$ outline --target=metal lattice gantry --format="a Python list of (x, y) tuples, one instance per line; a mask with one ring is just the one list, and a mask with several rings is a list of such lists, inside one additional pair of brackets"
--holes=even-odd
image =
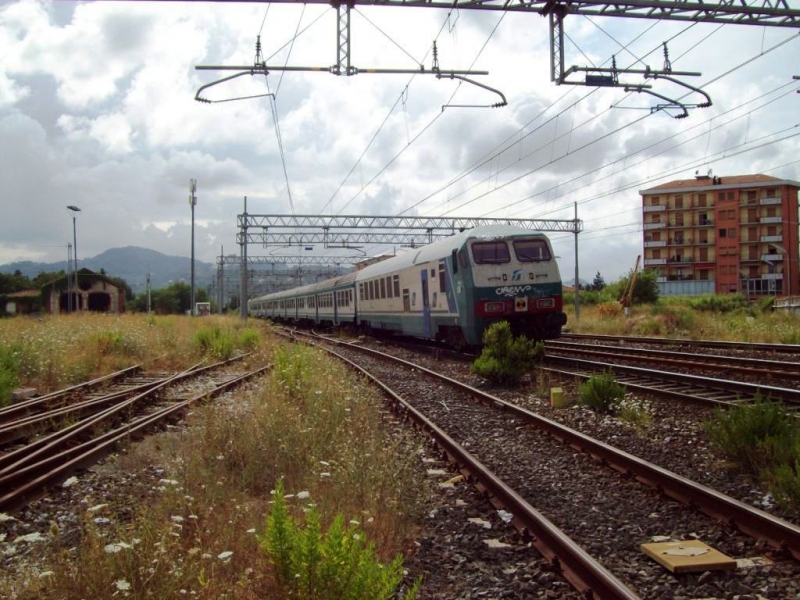
[(244, 213), (237, 216), (239, 230), (237, 244), (258, 244), (263, 247), (278, 246), (288, 247), (320, 243), (324, 249), (341, 248), (352, 248), (354, 244), (421, 246), (471, 228), (484, 225), (501, 224), (541, 231), (579, 233), (584, 225), (579, 219), (561, 220), (443, 217), (343, 215), (333, 216), (311, 215), (261, 215)]
[[(361, 6), (394, 6), (408, 8), (427, 8), (534, 13), (545, 16), (556, 10), (564, 15), (579, 15), (655, 19), (786, 27), (800, 27), (800, 10), (790, 7), (788, 0), (758, 0), (748, 4), (741, 0), (700, 1), (696, 0), (632, 0), (616, 2), (587, 0), (516, 0), (349, 0), (342, 2), (327, 0), (252, 0), (266, 3), (287, 4), (318, 4), (331, 5), (335, 8)], [(240, 3), (240, 0), (210, 0), (220, 2)], [(189, 0), (195, 2), (204, 2), (208, 0)]]
[[(508, 225), (532, 230), (552, 232), (566, 232), (575, 234), (577, 247), (577, 235), (583, 228), (583, 222), (577, 218), (565, 220), (406, 216), (337, 215), (327, 216), (319, 215), (247, 214), (247, 198), (245, 198), (244, 212), (237, 216), (238, 229), (237, 241), (242, 251), (238, 262), (241, 275), (240, 296), (242, 318), (247, 316), (248, 283), (247, 268), (242, 270), (242, 265), (250, 265), (252, 257), (248, 256), (247, 246), (257, 244), (265, 248), (287, 248), (319, 244), (327, 251), (335, 248), (358, 249), (354, 244), (422, 246), (437, 240), (446, 238), (465, 230), (484, 225)], [(287, 262), (310, 264), (314, 261), (331, 261), (335, 264), (345, 262), (342, 256), (304, 256), (299, 254), (295, 256), (284, 255), (280, 256), (256, 257), (254, 262), (264, 264)], [(229, 257), (222, 256), (219, 265), (234, 264), (235, 260)]]

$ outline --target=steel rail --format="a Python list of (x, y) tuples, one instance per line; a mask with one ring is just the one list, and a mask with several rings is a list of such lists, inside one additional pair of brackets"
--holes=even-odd
[(658, 362), (665, 364), (712, 370), (734, 371), (749, 374), (770, 376), (775, 375), (791, 379), (800, 379), (800, 363), (783, 361), (693, 353), (591, 344), (553, 340), (549, 340), (544, 344), (548, 355), (552, 352), (567, 353), (573, 352), (591, 356), (609, 356), (642, 362)]
[(184, 371), (166, 379), (156, 387), (101, 412), (90, 418), (59, 430), (13, 451), (0, 455), (0, 477), (16, 469), (21, 468), (39, 458), (55, 452), (80, 434), (90, 433), (93, 428), (109, 418), (117, 416), (121, 411), (132, 406), (138, 402), (162, 389), (179, 382), (187, 378), (244, 358), (246, 354), (228, 360), (201, 367), (197, 364)]
[(354, 349), (419, 370), (487, 403), (522, 418), (552, 435), (575, 449), (592, 455), (618, 471), (632, 477), (665, 495), (694, 507), (711, 517), (735, 527), (744, 533), (756, 539), (762, 539), (777, 550), (790, 552), (796, 560), (800, 560), (800, 527), (745, 504), (728, 496), (579, 432), (535, 413), (417, 364), (370, 349), (351, 344)]
[(174, 417), (192, 404), (212, 398), (269, 369), (269, 367), (263, 367), (249, 373), (230, 379), (211, 390), (171, 405), (86, 441), (79, 445), (20, 469), (8, 472), (0, 478), (0, 489), (8, 489), (11, 485), (11, 491), (0, 497), (0, 510), (13, 512), (43, 494), (47, 487), (64, 481), (73, 471), (90, 466), (109, 453), (115, 445), (126, 439), (132, 439), (161, 422)]
[(395, 408), (402, 416), (406, 416), (431, 436), (453, 464), (474, 483), (478, 483), (488, 494), (493, 504), (499, 507), (504, 507), (514, 514), (513, 523), (525, 538), (529, 540), (563, 577), (588, 598), (596, 598), (600, 600), (635, 600), (639, 597), (512, 489), (464, 448), (387, 386), (362, 367), (332, 350), (314, 343), (365, 376), (383, 391), (392, 401)]
[(759, 397), (782, 401), (791, 404), (800, 404), (800, 392), (796, 389), (705, 377), (690, 374), (669, 372), (650, 368), (644, 368), (559, 356), (545, 356), (546, 365), (568, 365), (591, 372), (610, 370), (616, 374), (648, 380), (656, 379), (660, 381), (709, 390), (707, 395), (694, 394), (692, 397), (705, 402), (711, 394), (720, 393), (724, 395), (727, 400), (744, 400)]
[(800, 344), (751, 343), (747, 342), (734, 342), (719, 340), (691, 340), (675, 338), (631, 336), (623, 336), (567, 333), (563, 333), (561, 337), (565, 339), (613, 341), (659, 345), (683, 345), (743, 351), (759, 351), (775, 353), (790, 353), (800, 355)]
[(19, 413), (28, 413), (32, 410), (39, 410), (38, 407), (53, 403), (69, 396), (77, 392), (93, 389), (105, 383), (112, 382), (122, 378), (137, 374), (142, 371), (141, 365), (135, 365), (125, 369), (85, 382), (75, 385), (24, 401), (15, 403), (7, 407), (0, 409), (0, 423), (4, 423), (16, 419)]
[(163, 378), (99, 397), (89, 399), (45, 412), (28, 416), (0, 426), (0, 446), (28, 437), (32, 435), (57, 428), (59, 423), (73, 416), (78, 419), (95, 414), (100, 411), (102, 407), (121, 401), (135, 394), (147, 391), (163, 382)]

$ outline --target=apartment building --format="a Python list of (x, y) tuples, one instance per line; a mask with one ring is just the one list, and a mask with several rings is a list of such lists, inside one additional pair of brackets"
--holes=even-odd
[(643, 220), (644, 269), (656, 270), (659, 289), (662, 295), (691, 295), (739, 292), (748, 296), (770, 295), (781, 296), (800, 295), (800, 276), (798, 272), (798, 193), (800, 182), (757, 174), (726, 177), (706, 175), (687, 180), (673, 181), (639, 192), (642, 198)]

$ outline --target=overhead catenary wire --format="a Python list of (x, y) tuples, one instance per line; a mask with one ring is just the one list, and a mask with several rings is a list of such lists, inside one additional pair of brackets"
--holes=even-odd
[[(745, 106), (792, 85), (792, 83), (781, 84), (776, 88), (740, 104), (716, 116), (666, 138), (661, 139), (635, 151), (613, 160), (591, 170), (580, 174), (568, 180), (505, 205), (496, 210), (504, 210), (540, 195), (545, 194), (619, 163), (685, 134), (693, 129), (697, 129)], [(724, 122), (720, 123), (707, 131), (702, 131), (695, 136), (667, 148), (655, 154), (650, 155), (635, 163), (627, 165), (629, 170), (634, 168), (660, 155), (664, 154), (709, 134), (716, 129), (728, 126), (738, 120), (746, 117), (793, 93), (795, 89), (790, 89), (779, 96), (743, 114)], [(615, 176), (615, 172), (595, 179), (580, 187), (572, 190), (555, 198), (550, 198), (551, 201), (576, 192), (586, 187), (595, 185), (605, 179)], [(573, 208), (571, 203), (550, 211), (550, 213)], [(480, 216), (484, 217), (494, 212), (494, 209)]]
[[(638, 119), (622, 127), (618, 128), (591, 142), (587, 143), (568, 154), (563, 155), (510, 180), (488, 192), (479, 195), (444, 213), (445, 215), (450, 213), (487, 196), (509, 185), (543, 169), (566, 157), (574, 154), (590, 146), (607, 137), (631, 126), (643, 119)], [(792, 39), (797, 38), (800, 34), (796, 34), (785, 40), (780, 42), (764, 52), (743, 62), (712, 79), (709, 83), (713, 83), (729, 75), (739, 69), (749, 64), (754, 60), (780, 47)], [(508, 208), (509, 204), (492, 210), (488, 214), (493, 214)], [(579, 128), (584, 125), (586, 121), (577, 127)], [(650, 116), (651, 113), (645, 116)]]

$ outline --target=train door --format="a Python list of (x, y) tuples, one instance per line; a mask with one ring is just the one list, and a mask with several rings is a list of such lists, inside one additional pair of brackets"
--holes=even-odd
[(424, 337), (430, 339), (432, 336), (432, 330), (430, 306), (428, 272), (426, 268), (420, 271), (421, 276), (422, 292), (423, 314)]
[(341, 292), (335, 291), (332, 296), (333, 296), (333, 325), (339, 325), (338, 318), (338, 306), (341, 296)]

